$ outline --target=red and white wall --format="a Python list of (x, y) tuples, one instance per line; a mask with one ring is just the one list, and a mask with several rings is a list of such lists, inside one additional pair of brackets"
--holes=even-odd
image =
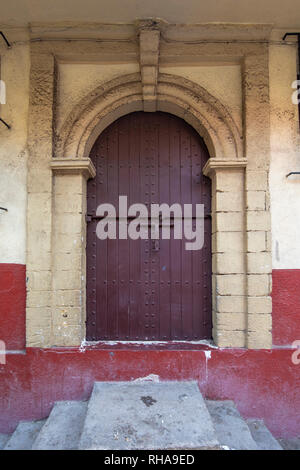
[(27, 33), (21, 31), (14, 32), (15, 43), (13, 48), (7, 49), (5, 45), (1, 43), (0, 50), (0, 78), (6, 83), (6, 104), (0, 105), (1, 117), (11, 126), (11, 130), (7, 130), (1, 123), (0, 128), (0, 207), (6, 208), (7, 211), (0, 210), (0, 339), (6, 343), (6, 347), (11, 350), (22, 350), (25, 346), (25, 329), (26, 261), (26, 216), (27, 194), (27, 142), (30, 62), (29, 44), (23, 44), (27, 39)]
[[(5, 341), (8, 352), (6, 365), (0, 365), (0, 432), (12, 431), (20, 419), (40, 418), (48, 414), (54, 401), (64, 399), (81, 399), (89, 397), (94, 380), (129, 380), (152, 373), (159, 375), (161, 379), (178, 380), (197, 379), (203, 393), (210, 398), (234, 399), (244, 416), (262, 417), (277, 436), (300, 435), (300, 397), (297, 393), (300, 388), (300, 366), (292, 363), (292, 343), (300, 338), (300, 176), (287, 179), (286, 175), (292, 171), (300, 171), (298, 110), (291, 100), (292, 90), (291, 85), (296, 76), (296, 46), (270, 45), (271, 147), (270, 196), (272, 223), (273, 267), (273, 349), (267, 351), (225, 350), (199, 346), (190, 351), (182, 346), (176, 350), (156, 349), (150, 346), (143, 350), (111, 349), (60, 349), (44, 350), (36, 348), (25, 349), (26, 248), (27, 154), (28, 108), (30, 59), (26, 33), (19, 32), (13, 49), (8, 50), (1, 43), (1, 79), (7, 83), (7, 104), (1, 106), (1, 115), (12, 127), (11, 131), (0, 125), (0, 206), (9, 210), (0, 212), (0, 340)], [(228, 92), (224, 79), (221, 95), (229, 97), (234, 88), (235, 68), (228, 71)], [(238, 114), (239, 100), (232, 102), (233, 112)]]
[(291, 172), (300, 171), (300, 132), (297, 106), (292, 103), (292, 85), (296, 76), (296, 60), (293, 46), (276, 45), (270, 47), (270, 87), (271, 109), (271, 163), (269, 180), (271, 199), (273, 271), (273, 346), (289, 346), (295, 341), (300, 339), (300, 245), (299, 241), (300, 227), (300, 175), (285, 177)]

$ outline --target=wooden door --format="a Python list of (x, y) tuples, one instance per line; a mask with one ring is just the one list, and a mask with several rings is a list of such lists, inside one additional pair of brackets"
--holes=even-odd
[[(184, 121), (166, 113), (150, 113), (136, 112), (120, 118), (106, 129), (96, 141), (90, 155), (97, 171), (96, 179), (88, 181), (87, 270), (87, 340), (138, 340), (142, 341), (197, 340), (211, 338), (211, 228), (210, 211), (211, 189), (210, 180), (201, 173), (209, 156), (205, 144), (193, 128)], [(171, 239), (154, 242), (150, 240), (99, 240), (96, 236), (96, 226), (98, 221), (95, 217), (98, 204), (111, 203), (117, 208), (119, 195), (128, 195), (128, 206), (134, 203), (144, 203), (149, 209), (151, 203), (205, 204), (205, 245), (200, 251), (186, 251), (185, 240), (174, 240), (171, 233)]]

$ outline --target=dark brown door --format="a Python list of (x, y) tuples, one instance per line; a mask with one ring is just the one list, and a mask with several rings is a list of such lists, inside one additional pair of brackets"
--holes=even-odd
[(87, 277), (87, 340), (199, 340), (211, 337), (211, 221), (208, 215), (205, 219), (205, 243), (203, 249), (196, 251), (186, 251), (185, 240), (174, 240), (171, 233), (171, 240), (99, 240), (96, 236), (96, 227), (98, 220), (95, 216), (98, 204), (111, 203), (117, 208), (119, 195), (128, 195), (128, 206), (134, 203), (142, 203), (149, 207), (151, 203), (205, 204), (205, 214), (210, 214), (211, 181), (202, 174), (202, 170), (209, 156), (203, 140), (186, 122), (172, 115), (160, 112), (154, 113), (137, 112), (120, 118), (106, 129), (98, 138), (91, 152), (91, 158), (97, 170), (97, 178), (88, 182)]

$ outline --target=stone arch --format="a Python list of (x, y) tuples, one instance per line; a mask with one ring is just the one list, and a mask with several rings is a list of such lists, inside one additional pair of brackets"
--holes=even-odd
[[(189, 80), (170, 74), (159, 74), (157, 86), (157, 110), (174, 114), (188, 122), (204, 139), (211, 157), (220, 160), (238, 160), (243, 159), (243, 149), (241, 133), (226, 107), (221, 104), (219, 100), (210, 94), (202, 87)], [(55, 157), (60, 158), (76, 158), (80, 159), (88, 157), (95, 140), (104, 129), (115, 120), (122, 116), (131, 112), (143, 110), (143, 98), (141, 78), (140, 73), (135, 73), (112, 80), (98, 87), (75, 106), (56, 135), (56, 146)]]

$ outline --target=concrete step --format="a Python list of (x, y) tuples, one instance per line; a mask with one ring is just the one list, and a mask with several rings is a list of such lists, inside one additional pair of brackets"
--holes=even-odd
[(280, 444), (284, 450), (300, 450), (300, 437), (293, 437), (295, 438), (279, 439), (279, 442)]
[(259, 450), (258, 446), (254, 440), (247, 424), (240, 414), (232, 401), (214, 401), (206, 400), (207, 407), (212, 419), (220, 445), (227, 447), (233, 450)]
[(33, 450), (70, 450), (77, 449), (85, 418), (87, 409), (87, 402), (66, 401), (64, 402), (56, 402), (46, 422), (37, 437), (32, 447)]
[(151, 449), (208, 449), (219, 448), (218, 443), (212, 421), (196, 382), (162, 382), (156, 383), (144, 381), (134, 382), (101, 382), (95, 383), (92, 395), (88, 405), (87, 415), (79, 445), (80, 449), (118, 450)]
[(4, 448), (4, 450), (30, 450), (35, 440), (46, 420), (39, 420), (41, 421), (20, 422)]
[(0, 433), (0, 450), (2, 450), (5, 446), (7, 442), (10, 438), (10, 435), (6, 434)]
[(246, 421), (249, 428), (252, 436), (258, 446), (260, 450), (283, 450), (278, 442), (271, 433), (262, 420), (256, 419), (247, 419)]

